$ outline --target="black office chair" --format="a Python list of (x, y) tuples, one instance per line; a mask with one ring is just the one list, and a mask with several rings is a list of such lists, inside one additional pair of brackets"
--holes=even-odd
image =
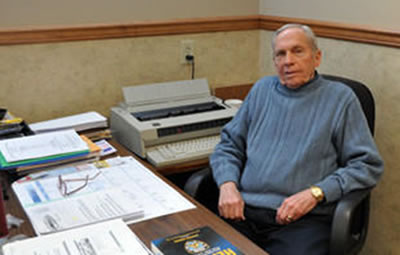
[[(343, 197), (338, 203), (334, 213), (331, 235), (330, 248), (330, 255), (351, 255), (359, 253), (366, 239), (368, 228), (370, 197), (370, 189), (365, 190), (360, 190), (352, 192)], [(218, 214), (218, 201), (219, 191), (208, 167), (193, 174), (187, 181), (184, 188), (185, 192), (189, 194), (216, 214)], [(375, 112), (375, 103), (371, 92), (365, 85), (359, 82), (345, 78), (329, 75), (322, 75), (325, 79), (342, 82), (351, 88), (357, 96), (360, 102), (368, 123), (371, 133), (374, 134)]]

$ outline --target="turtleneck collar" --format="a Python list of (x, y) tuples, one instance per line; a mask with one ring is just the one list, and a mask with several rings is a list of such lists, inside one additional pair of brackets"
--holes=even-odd
[(279, 82), (279, 84), (277, 87), (278, 91), (285, 94), (290, 95), (299, 95), (315, 89), (318, 87), (319, 82), (318, 82), (321, 78), (321, 77), (316, 70), (313, 78), (301, 86), (297, 88), (291, 89), (293, 88), (288, 88), (288, 87), (284, 85)]

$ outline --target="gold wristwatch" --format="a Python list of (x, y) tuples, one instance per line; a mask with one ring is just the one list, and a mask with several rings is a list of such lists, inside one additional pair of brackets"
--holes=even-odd
[(310, 189), (313, 196), (318, 202), (321, 202), (324, 198), (324, 194), (321, 188), (317, 186), (311, 186)]

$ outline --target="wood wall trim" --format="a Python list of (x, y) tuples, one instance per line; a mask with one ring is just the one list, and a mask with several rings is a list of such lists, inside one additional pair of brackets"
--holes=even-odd
[(260, 29), (269, 30), (275, 30), (281, 26), (288, 23), (296, 23), (305, 24), (311, 27), (316, 35), (322, 37), (345, 40), (363, 43), (367, 43), (386, 46), (396, 47), (400, 47), (400, 31), (392, 31), (372, 28), (364, 26), (359, 26), (339, 23), (319, 21), (306, 19), (292, 18), (270, 16), (262, 15), (260, 18)]
[(286, 23), (300, 23), (309, 25), (318, 36), (329, 38), (394, 47), (400, 47), (400, 32), (371, 28), (367, 27), (304, 19), (280, 17), (263, 15), (250, 15), (244, 16), (205, 18), (185, 19), (151, 22), (137, 22), (130, 24), (116, 24), (64, 27), (46, 27), (23, 29), (16, 29), (0, 30), (0, 45), (28, 44), (88, 40), (93, 40), (149, 36), (187, 34), (232, 31), (260, 29), (267, 30), (274, 30)]
[(259, 22), (260, 20), (258, 15), (250, 16), (228, 17), (207, 18), (187, 19), (152, 22), (136, 22), (131, 24), (97, 25), (68, 27), (34, 28), (26, 29), (4, 30), (0, 30), (0, 45), (30, 44), (37, 43), (62, 42), (68, 41), (91, 40), (134, 37), (148, 36), (167, 35), (187, 34), (211, 32), (245, 30), (259, 29)]

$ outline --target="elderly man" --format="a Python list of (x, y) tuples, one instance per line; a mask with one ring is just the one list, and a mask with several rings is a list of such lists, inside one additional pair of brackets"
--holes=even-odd
[(219, 205), (219, 213), (236, 228), (272, 255), (294, 254), (298, 255), (327, 254), (333, 210), (337, 201), (344, 195), (354, 190), (373, 187), (383, 172), (383, 163), (370, 133), (368, 125), (357, 98), (350, 88), (343, 84), (325, 80), (316, 71), (322, 56), (313, 33), (309, 27), (296, 24), (288, 24), (277, 30), (272, 39), (273, 60), (279, 76), (262, 78), (255, 84), (232, 121), (225, 126), (221, 134), (221, 139), (210, 159), (213, 176), (220, 190)]

